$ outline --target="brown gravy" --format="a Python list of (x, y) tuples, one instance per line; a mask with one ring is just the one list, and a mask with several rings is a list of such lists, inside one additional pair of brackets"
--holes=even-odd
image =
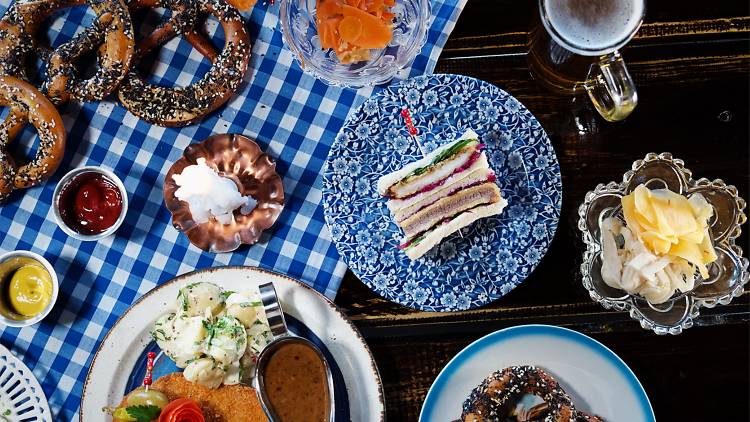
[(265, 390), (270, 403), (281, 422), (327, 422), (329, 411), (329, 395), (326, 369), (318, 354), (310, 346), (299, 343), (288, 343), (279, 347), (270, 358), (264, 374)]

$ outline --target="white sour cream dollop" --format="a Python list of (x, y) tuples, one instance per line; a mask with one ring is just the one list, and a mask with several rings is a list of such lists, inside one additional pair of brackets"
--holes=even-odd
[(248, 214), (257, 206), (257, 201), (250, 195), (245, 196), (241, 195), (235, 182), (230, 179), (221, 176), (212, 168), (207, 165), (205, 158), (197, 158), (197, 164), (186, 166), (180, 174), (175, 174), (171, 176), (179, 188), (175, 191), (175, 195), (179, 200), (187, 202), (194, 221), (198, 223), (204, 223), (213, 218), (223, 224), (227, 225), (233, 223), (233, 211), (239, 208), (243, 216)]

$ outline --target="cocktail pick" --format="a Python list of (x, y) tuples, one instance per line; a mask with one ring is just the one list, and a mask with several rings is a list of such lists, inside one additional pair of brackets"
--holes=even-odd
[(155, 352), (152, 351), (147, 353), (147, 361), (146, 374), (143, 381), (144, 390), (148, 391), (152, 383), (152, 373), (154, 365), (154, 360), (156, 356)]
[(411, 137), (416, 143), (422, 155), (426, 155), (417, 135), (419, 130), (414, 126), (409, 110), (405, 107), (400, 114), (404, 119), (407, 130)]

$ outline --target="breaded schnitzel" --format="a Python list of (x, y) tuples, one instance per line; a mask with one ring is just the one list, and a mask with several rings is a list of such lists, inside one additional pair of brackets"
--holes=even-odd
[(216, 389), (211, 389), (198, 384), (187, 381), (181, 373), (173, 373), (164, 376), (154, 381), (152, 388), (163, 393), (172, 401), (184, 397), (197, 401), (202, 409), (206, 422), (267, 422), (268, 420), (265, 415), (258, 400), (256, 392), (253, 388), (243, 385), (222, 385)]

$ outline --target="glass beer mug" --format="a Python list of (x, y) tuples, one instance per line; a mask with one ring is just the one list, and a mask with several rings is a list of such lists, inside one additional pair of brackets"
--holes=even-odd
[(594, 106), (605, 120), (614, 122), (624, 119), (633, 111), (638, 101), (635, 85), (618, 50), (631, 40), (641, 25), (645, 11), (644, 0), (539, 0), (539, 23), (532, 29), (528, 58), (531, 71), (545, 84), (558, 91), (570, 93), (577, 93), (585, 90)]

